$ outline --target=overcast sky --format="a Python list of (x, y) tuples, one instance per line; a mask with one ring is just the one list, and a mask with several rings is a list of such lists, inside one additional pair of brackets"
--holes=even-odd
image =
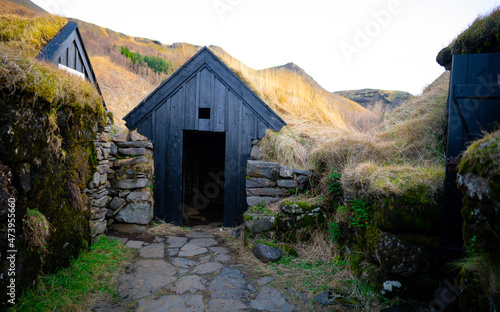
[(293, 62), (300, 66), (327, 90), (332, 91), (371, 88), (408, 91), (417, 95), (445, 70), (434, 61), (437, 53), (473, 22), (478, 15), (484, 15), (500, 4), (499, 0), (265, 0), (103, 0), (32, 0), (37, 4), (50, 12), (87, 21), (128, 35), (159, 40), (163, 43), (187, 42), (198, 45), (218, 45), (251, 68), (261, 69)]

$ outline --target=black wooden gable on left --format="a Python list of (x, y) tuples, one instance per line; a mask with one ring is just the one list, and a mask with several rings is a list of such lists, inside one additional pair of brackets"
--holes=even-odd
[(80, 33), (77, 24), (69, 21), (56, 35), (40, 52), (37, 56), (37, 59), (53, 63), (57, 65), (61, 64), (64, 68), (68, 68), (82, 74), (94, 87), (99, 93), (102, 96), (95, 74), (92, 68), (91, 63), (86, 50)]

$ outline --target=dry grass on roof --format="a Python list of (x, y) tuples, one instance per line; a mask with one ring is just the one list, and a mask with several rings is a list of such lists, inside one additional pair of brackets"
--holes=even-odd
[(35, 57), (42, 49), (62, 28), (68, 22), (66, 18), (49, 14), (38, 16), (34, 18), (28, 18), (10, 15), (0, 18), (0, 42), (3, 52), (8, 48), (13, 51), (18, 55), (23, 55), (27, 57)]

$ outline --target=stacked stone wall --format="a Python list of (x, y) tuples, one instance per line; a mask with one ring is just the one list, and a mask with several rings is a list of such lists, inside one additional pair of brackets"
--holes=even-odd
[(153, 193), (152, 189), (154, 172), (153, 145), (147, 138), (134, 131), (129, 133), (121, 132), (111, 136), (109, 125), (104, 132), (98, 134), (95, 143), (97, 154), (98, 166), (93, 178), (85, 192), (90, 198), (91, 212), (91, 226), (92, 236), (94, 240), (105, 232), (108, 227), (126, 231), (143, 231), (153, 218)]

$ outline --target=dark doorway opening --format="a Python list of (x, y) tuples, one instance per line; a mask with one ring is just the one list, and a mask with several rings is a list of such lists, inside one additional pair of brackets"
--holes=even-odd
[(196, 226), (200, 225), (215, 226), (222, 226), (224, 214), (224, 179), (225, 157), (225, 133), (204, 132), (196, 131), (184, 131), (183, 142), (183, 225), (188, 226)]

